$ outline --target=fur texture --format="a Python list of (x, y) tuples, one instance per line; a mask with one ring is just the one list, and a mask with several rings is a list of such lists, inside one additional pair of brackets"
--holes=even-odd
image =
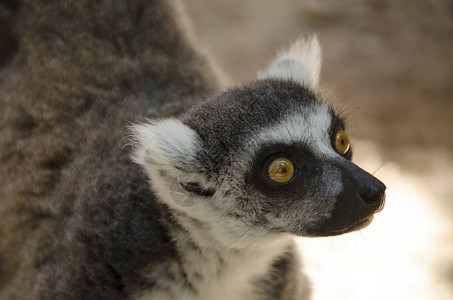
[(287, 51), (281, 51), (276, 60), (271, 65), (267, 71), (259, 72), (258, 79), (264, 79), (268, 78), (288, 80), (292, 80), (298, 82), (307, 87), (315, 90), (319, 81), (321, 66), (321, 48), (317, 36), (313, 35), (312, 37), (306, 40), (302, 39), (297, 40)]
[(163, 116), (181, 112), (196, 99), (218, 88), (208, 64), (189, 43), (189, 39), (180, 28), (177, 11), (165, 1), (106, 1), (96, 2), (88, 1), (10, 1), (0, 6), (14, 22), (7, 28), (17, 42), (17, 50), (11, 49), (0, 72), (0, 176), (3, 180), (0, 186), (0, 299), (123, 299), (143, 286), (153, 286), (142, 275), (149, 265), (175, 255), (170, 239), (159, 220), (170, 218), (160, 202), (156, 202), (143, 170), (129, 159), (130, 147), (126, 147), (127, 124), (155, 115)]
[[(286, 52), (281, 54), (259, 80), (222, 92), (210, 65), (200, 54), (182, 28), (181, 16), (171, 2), (159, 0), (103, 1), (23, 1), (0, 3), (0, 23), (5, 34), (1, 35), (0, 84), (0, 177), (4, 179), (0, 185), (0, 299), (307, 299), (310, 287), (301, 271), (298, 252), (291, 237), (335, 235), (359, 229), (371, 222), (373, 214), (382, 208), (385, 185), (350, 162), (351, 152), (340, 154), (335, 149), (335, 134), (344, 127), (343, 121), (313, 93), (318, 83), (320, 66), (320, 48), (316, 38), (298, 42)], [(297, 170), (295, 178), (285, 186), (269, 181), (266, 171), (269, 159), (276, 155), (291, 158)]]

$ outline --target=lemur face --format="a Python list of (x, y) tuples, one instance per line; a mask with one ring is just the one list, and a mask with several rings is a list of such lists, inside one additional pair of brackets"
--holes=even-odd
[(378, 212), (383, 206), (385, 186), (377, 179), (350, 162), (352, 151), (343, 121), (308, 90), (296, 83), (278, 80), (265, 80), (255, 82), (240, 88), (231, 90), (205, 102), (186, 115), (182, 121), (196, 131), (203, 142), (202, 153), (199, 157), (204, 156), (204, 167), (212, 185), (210, 189), (216, 193), (210, 201), (219, 210), (226, 207), (222, 214), (240, 217), (257, 226), (264, 226), (271, 231), (280, 231), (307, 236), (335, 235), (362, 228), (370, 222), (374, 213)]
[[(280, 233), (284, 232), (302, 236), (323, 236), (336, 235), (359, 229), (369, 224), (374, 214), (382, 209), (385, 195), (385, 185), (351, 162), (352, 151), (343, 121), (311, 91), (315, 88), (319, 70), (303, 60), (316, 61), (317, 41), (311, 40), (308, 47), (299, 49), (305, 55), (295, 62), (285, 56), (279, 59), (261, 79), (244, 86), (226, 91), (208, 99), (178, 119), (168, 119), (134, 127), (135, 135), (140, 144), (135, 159), (146, 168), (154, 188), (164, 201), (172, 208), (215, 227), (227, 228), (223, 234), (240, 235), (246, 231), (250, 236)], [(189, 206), (179, 205), (171, 199), (171, 184), (176, 177), (183, 193), (192, 199)]]

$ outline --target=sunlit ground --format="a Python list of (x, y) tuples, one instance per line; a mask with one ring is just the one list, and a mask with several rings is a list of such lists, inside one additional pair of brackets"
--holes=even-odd
[(406, 173), (395, 162), (383, 162), (383, 158), (378, 155), (371, 144), (364, 141), (357, 142), (355, 162), (381, 179), (387, 186), (387, 197), (385, 209), (377, 215), (373, 223), (367, 228), (359, 232), (347, 234), (340, 237), (311, 239), (301, 238), (300, 243), (305, 262), (305, 270), (311, 279), (313, 288), (313, 300), (327, 299), (371, 299), (453, 299), (453, 221), (445, 206), (440, 205), (442, 192), (438, 190), (439, 185), (433, 186), (431, 180)]

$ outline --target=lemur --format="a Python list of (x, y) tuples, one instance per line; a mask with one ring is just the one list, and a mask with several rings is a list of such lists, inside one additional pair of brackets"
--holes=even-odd
[(87, 0), (69, 1), (24, 0), (0, 3), (0, 22), (4, 24), (1, 45), (7, 45), (0, 62), (0, 299), (309, 299), (310, 287), (301, 270), (299, 254), (294, 241), (295, 236), (316, 237), (337, 235), (364, 228), (384, 206), (385, 184), (351, 162), (352, 151), (343, 119), (323, 101), (318, 88), (321, 56), (317, 37), (297, 41), (253, 81), (222, 91), (215, 72), (185, 30), (185, 24), (177, 3), (162, 0), (94, 1)]

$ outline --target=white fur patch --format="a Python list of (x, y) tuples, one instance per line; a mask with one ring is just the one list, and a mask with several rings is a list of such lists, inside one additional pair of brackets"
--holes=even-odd
[(288, 115), (278, 123), (262, 130), (253, 140), (260, 146), (270, 142), (279, 142), (287, 144), (295, 142), (302, 142), (306, 144), (318, 158), (331, 158), (339, 156), (331, 146), (329, 135), (329, 130), (331, 123), (331, 116), (327, 107), (320, 105), (306, 109), (306, 111), (299, 111)]
[(139, 164), (143, 165), (149, 173), (155, 170), (162, 171), (171, 176), (178, 176), (181, 172), (181, 167), (187, 166), (187, 162), (193, 162), (196, 157), (196, 153), (199, 146), (200, 139), (197, 133), (177, 119), (173, 118), (151, 121), (148, 123), (132, 126), (132, 132), (137, 144), (136, 150), (133, 156), (133, 160)]
[(299, 83), (306, 87), (313, 89), (317, 87), (319, 80), (321, 64), (321, 48), (317, 36), (313, 35), (312, 37), (306, 40), (302, 39), (297, 40), (289, 49), (280, 53), (271, 65), (266, 71), (258, 73), (258, 79), (276, 79), (291, 80)]
[[(212, 238), (213, 232), (199, 227), (188, 218), (178, 215), (178, 221), (189, 233), (182, 232), (173, 237), (178, 249), (184, 249), (183, 255), (179, 264), (167, 265), (174, 277), (164, 278), (160, 275), (167, 272), (156, 272), (155, 268), (148, 278), (151, 282), (159, 282), (159, 285), (152, 289), (143, 291), (135, 296), (136, 300), (165, 299), (207, 300), (214, 299), (225, 300), (256, 299), (253, 281), (260, 277), (266, 276), (270, 266), (294, 241), (290, 235), (276, 235), (254, 241), (248, 241), (249, 247), (241, 249), (227, 247), (217, 243), (217, 240)], [(200, 247), (194, 250), (193, 243)], [(187, 285), (183, 283), (189, 283), (191, 288)]]
[(184, 211), (196, 208), (198, 207), (197, 196), (181, 188), (181, 183), (193, 182), (198, 183), (201, 187), (208, 188), (206, 178), (198, 172), (200, 163), (197, 155), (202, 146), (202, 140), (196, 132), (176, 118), (169, 118), (161, 120), (152, 120), (148, 123), (132, 126), (132, 133), (136, 143), (136, 150), (132, 157), (133, 160), (144, 167), (149, 177), (152, 188), (161, 201), (166, 203), (175, 209)]

